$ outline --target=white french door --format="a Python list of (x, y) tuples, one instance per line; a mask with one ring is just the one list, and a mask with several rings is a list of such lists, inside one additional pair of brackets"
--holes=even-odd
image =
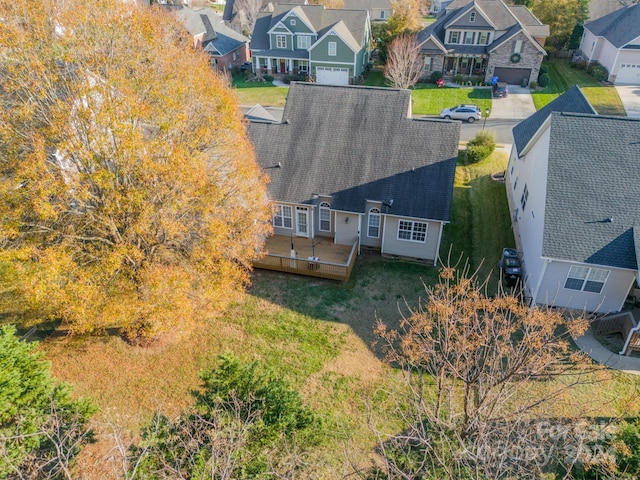
[(309, 237), (309, 232), (308, 211), (305, 207), (296, 207), (296, 235), (298, 236)]

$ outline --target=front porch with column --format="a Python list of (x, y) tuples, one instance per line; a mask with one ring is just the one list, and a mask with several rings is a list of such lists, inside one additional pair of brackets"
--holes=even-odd
[(280, 58), (272, 56), (262, 56), (254, 53), (254, 71), (264, 74), (294, 74), (303, 73), (307, 74), (309, 71), (309, 61), (305, 59)]
[(459, 55), (447, 56), (444, 60), (444, 76), (451, 76), (462, 75), (471, 76), (480, 76), (484, 77), (488, 61), (488, 55), (469, 55), (461, 54)]

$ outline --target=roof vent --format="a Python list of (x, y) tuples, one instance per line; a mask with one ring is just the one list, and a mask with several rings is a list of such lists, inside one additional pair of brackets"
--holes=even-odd
[(277, 163), (277, 168), (282, 168), (282, 163), (280, 162)]
[(604, 222), (605, 223), (613, 223), (613, 217), (609, 217), (605, 219)]

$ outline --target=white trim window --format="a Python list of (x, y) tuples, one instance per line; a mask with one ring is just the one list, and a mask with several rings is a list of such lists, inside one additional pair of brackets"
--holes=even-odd
[(529, 194), (527, 185), (525, 184), (523, 192), (521, 198), (521, 205), (523, 212), (525, 209), (528, 198), (528, 194)]
[(425, 243), (428, 226), (426, 222), (419, 222), (404, 220), (400, 220), (398, 224), (397, 240), (402, 240)]
[(470, 32), (466, 31), (468, 32), (464, 32), (464, 44), (469, 45), (473, 44), (475, 39), (475, 32)]
[(380, 234), (380, 210), (377, 208), (373, 208), (369, 210), (367, 236), (371, 238), (379, 238)]
[(276, 48), (281, 49), (287, 48), (286, 45), (286, 36), (284, 35), (276, 35)]
[(430, 71), (431, 69), (431, 65), (432, 57), (430, 56), (425, 55), (423, 56), (424, 60), (424, 70), (426, 71)]
[(478, 44), (481, 45), (486, 45), (488, 44), (489, 34), (488, 32), (479, 32), (478, 39)]
[(290, 24), (291, 26), (295, 26), (296, 24), (296, 19), (292, 19), (294, 18), (290, 19)]
[(285, 205), (278, 205), (277, 208), (276, 213), (273, 218), (273, 223), (274, 227), (278, 227), (290, 229), (292, 228), (292, 207)]
[(476, 14), (475, 12), (471, 12), (469, 18), (469, 22), (475, 22), (475, 18)]
[(331, 56), (336, 56), (337, 54), (337, 42), (328, 42), (328, 55)]
[(319, 206), (319, 231), (331, 232), (331, 217), (330, 204), (327, 202), (321, 202)]
[(593, 268), (582, 266), (573, 265), (570, 269), (564, 287), (565, 289), (569, 289), (600, 294), (608, 278), (610, 271), (608, 270)]
[(515, 43), (514, 50), (513, 54), (514, 53), (520, 54), (522, 49), (522, 40), (517, 40)]
[(311, 37), (307, 35), (298, 35), (297, 38), (297, 48), (300, 49), (308, 49), (311, 45)]
[(460, 33), (459, 31), (450, 31), (449, 34), (449, 43), (454, 44), (455, 44), (459, 43)]

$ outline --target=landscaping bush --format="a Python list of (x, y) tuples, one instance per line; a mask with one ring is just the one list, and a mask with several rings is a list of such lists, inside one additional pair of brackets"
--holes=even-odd
[(468, 145), (466, 153), (467, 155), (467, 161), (470, 163), (476, 163), (488, 157), (492, 153), (491, 149), (487, 146), (483, 145)]
[(496, 143), (495, 136), (491, 133), (487, 131), (482, 131), (467, 143), (467, 159), (469, 163), (475, 163), (480, 161), (489, 156), (495, 149)]
[(533, 81), (529, 84), (530, 89), (536, 89), (537, 87), (537, 82)]
[(601, 82), (607, 80), (609, 75), (608, 69), (602, 65), (597, 62), (592, 62), (587, 68), (586, 72), (590, 75), (596, 80)]
[(274, 79), (275, 78), (271, 75), (264, 75), (263, 77), (266, 82), (272, 82)]
[(541, 65), (539, 72), (539, 74), (544, 74), (548, 73), (548, 66), (546, 65)]
[(436, 83), (437, 81), (443, 77), (443, 75), (441, 71), (435, 71), (431, 73), (430, 80), (432, 83)]
[(457, 84), (461, 84), (463, 81), (463, 76), (459, 74), (457, 75), (456, 75), (454, 79), (456, 83)]
[(571, 66), (580, 70), (584, 70), (586, 69), (588, 65), (588, 61), (584, 59), (580, 59), (575, 62), (573, 62), (572, 61)]
[(550, 81), (550, 78), (548, 74), (546, 73), (542, 74), (541, 74), (538, 79), (538, 84), (543, 88), (549, 85)]

